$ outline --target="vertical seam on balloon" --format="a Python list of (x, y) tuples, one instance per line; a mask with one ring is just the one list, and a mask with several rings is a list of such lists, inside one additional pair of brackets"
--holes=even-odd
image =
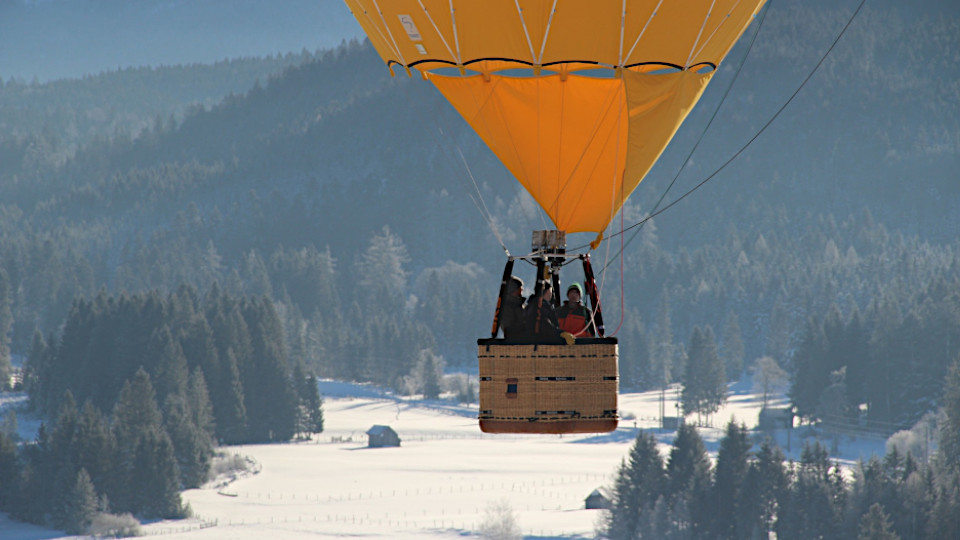
[[(617, 118), (617, 129), (615, 157), (617, 164), (619, 157), (619, 148), (621, 124), (623, 116), (624, 108), (626, 101), (626, 87), (625, 82), (622, 82), (624, 90), (623, 100), (620, 101), (620, 109)], [(607, 225), (615, 217), (615, 213), (617, 188), (617, 172), (615, 168), (613, 172), (613, 185), (611, 191), (610, 211)], [(622, 206), (622, 195), (623, 173), (621, 173), (619, 180), (621, 188), (621, 197), (620, 201)], [(624, 170), (626, 168), (626, 160), (629, 156), (625, 156)], [(629, 128), (629, 123), (627, 127)]]
[[(358, 0), (358, 5), (360, 5), (364, 15), (371, 25), (377, 32), (384, 43), (389, 46), (390, 43), (387, 37), (376, 23), (376, 22), (372, 20), (368, 13), (368, 10), (363, 8), (363, 7), (359, 2), (363, 0)], [(399, 52), (394, 48), (394, 53), (396, 54), (397, 58), (403, 61), (401, 56)]]
[(515, 4), (517, 9), (521, 24), (530, 50), (531, 58), (531, 62), (536, 65), (536, 56), (528, 30), (523, 14), (522, 10), (519, 4), (519, 0), (515, 0)]
[(376, 9), (379, 14), (384, 26), (384, 28), (387, 32), (394, 47), (396, 53), (405, 67), (407, 66), (405, 59), (402, 54), (396, 41), (392, 34), (386, 21), (382, 11), (379, 7), (377, 0), (372, 0), (374, 5)]
[[(540, 82), (539, 74), (534, 66), (534, 75), (537, 82), (537, 90), (538, 94), (537, 107), (537, 155), (538, 175), (540, 187), (538, 189), (542, 191), (542, 184), (547, 180), (543, 178), (542, 161), (542, 131), (541, 106), (542, 100), (540, 99), (542, 90)], [(535, 66), (542, 65), (542, 58), (552, 22), (557, 0), (554, 0), (541, 44), (540, 54), (535, 61)], [(559, 198), (555, 196), (551, 210), (546, 212), (553, 222), (554, 229), (559, 229)], [(559, 175), (553, 181), (559, 188)], [(545, 230), (547, 228), (545, 220), (542, 221)]]
[(663, 0), (659, 0), (658, 4), (654, 8), (650, 16), (641, 31), (638, 35), (634, 43), (624, 59), (624, 63), (629, 62), (629, 59), (638, 45), (640, 40), (645, 33), (654, 16), (656, 16), (659, 9), (663, 2)]
[[(505, 126), (505, 130), (509, 137), (518, 163), (525, 178), (529, 179), (529, 174), (524, 165), (522, 159), (519, 159), (521, 155), (512, 132), (510, 129), (508, 124), (505, 120), (505, 116), (501, 107), (498, 101), (492, 99), (495, 88), (491, 88), (489, 95), (481, 108), (486, 107), (488, 103), (492, 102), (492, 105), (495, 109), (499, 117), (501, 123)], [(501, 76), (494, 85), (498, 85), (503, 80)], [(485, 125), (487, 123), (485, 117), (483, 120)], [(489, 125), (487, 125), (488, 132), (490, 132)], [(480, 110), (478, 109), (478, 115)]]
[(544, 51), (549, 36), (553, 18), (556, 10), (557, 0), (554, 0), (544, 34), (543, 40), (541, 46), (540, 52), (536, 64), (538, 65), (542, 65)]
[(455, 9), (453, 4), (453, 0), (449, 0), (449, 3), (451, 15), (451, 21), (453, 30), (455, 46), (456, 50), (456, 56), (459, 64), (462, 65), (462, 60), (459, 42), (456, 19), (455, 14)]
[(711, 15), (716, 2), (716, 0), (713, 0), (705, 18), (704, 18), (703, 22), (691, 49), (688, 57), (684, 65), (684, 70), (688, 69), (690, 65), (691, 58), (693, 58), (694, 52), (697, 46), (698, 45), (704, 29)]
[(623, 60), (623, 50), (625, 29), (626, 7), (626, 0), (623, 0), (622, 5), (622, 9), (621, 24), (619, 46), (617, 67), (622, 67), (624, 63)]
[[(625, 203), (624, 186), (625, 182), (626, 160), (629, 159), (629, 155), (625, 156), (624, 170), (620, 176), (620, 205), (619, 212), (621, 217), (620, 230), (619, 236), (622, 250), (623, 242), (623, 233), (624, 223)], [(621, 256), (620, 265), (620, 282), (621, 296), (620, 300), (621, 308), (621, 317), (618, 326), (614, 331), (612, 336), (616, 335), (622, 327), (625, 317), (625, 291), (624, 268), (624, 258)], [(618, 118), (618, 129), (617, 152), (619, 152), (619, 140), (620, 134), (619, 127), (619, 123), (622, 119), (622, 113)], [(624, 88), (624, 104), (626, 101), (626, 89)], [(609, 256), (609, 250), (610, 246), (608, 242), (607, 256)], [(611, 222), (614, 217), (611, 207)], [(627, 136), (629, 142), (629, 130)]]
[[(587, 142), (587, 148), (591, 145), (599, 130), (600, 125), (609, 112), (612, 107), (614, 100), (609, 94), (607, 97), (607, 104), (602, 115), (599, 115), (594, 126), (591, 130), (592, 133)], [(562, 189), (558, 190), (558, 197), (566, 189), (583, 160), (586, 153), (586, 148), (581, 154), (577, 162), (574, 166), (563, 185)], [(615, 95), (618, 87), (614, 86), (614, 93)]]
[(450, 55), (456, 59), (458, 65), (462, 65), (462, 61), (459, 55), (454, 53), (449, 46), (445, 38), (425, 6), (423, 4), (422, 0), (417, 0), (418, 3), (444, 45)]
[[(455, 146), (464, 167), (472, 183), (476, 193), (476, 198), (472, 194), (468, 194), (474, 203), (482, 217), (496, 237), (505, 253), (509, 256), (509, 251), (505, 244), (493, 218), (492, 214), (486, 204), (477, 182), (459, 144), (453, 139), (449, 137), (449, 141)], [(419, 115), (422, 116), (428, 116), (432, 119), (437, 130), (442, 136), (446, 136), (438, 120), (436, 115)], [(441, 142), (435, 135), (432, 130), (426, 129), (434, 138), (437, 147), (442, 151), (446, 151)], [(410, 97), (408, 92), (403, 92), (410, 106), (415, 107), (414, 102)], [(448, 155), (452, 163), (454, 159)], [(428, 73), (428, 80), (431, 80)]]
[[(608, 115), (615, 99), (611, 99), (604, 113), (593, 130), (593, 134), (588, 142), (588, 148), (593, 141), (599, 129), (600, 120)], [(564, 185), (563, 189), (559, 190), (558, 197), (569, 185), (569, 184), (580, 165), (586, 153), (585, 149)], [(572, 209), (572, 213), (575, 214), (582, 200), (583, 193), (587, 190), (588, 186), (586, 183), (577, 198), (578, 202)], [(624, 86), (624, 100), (621, 101), (620, 106), (621, 107), (620, 114), (621, 116), (623, 111), (623, 106), (626, 100), (626, 92)], [(618, 87), (614, 86), (614, 98), (617, 93)], [(599, 159), (594, 165), (594, 171), (599, 161)], [(619, 128), (618, 130), (618, 137), (619, 135)]]
[(703, 51), (719, 30), (726, 22), (730, 20), (732, 14), (739, 6), (742, 0), (738, 0), (729, 11), (721, 22), (718, 24), (696, 52), (691, 56), (691, 60), (697, 58)]
[[(485, 116), (481, 112), (489, 104), (492, 99), (496, 85), (499, 85), (503, 77), (496, 77), (492, 87), (489, 91), (487, 96), (482, 103), (478, 100), (475, 92), (472, 86), (467, 87), (476, 107), (476, 113), (473, 118), (467, 120), (468, 124), (472, 124), (476, 116), (480, 118), (488, 134), (493, 133)], [(497, 149), (501, 147), (495, 144), (492, 140), (488, 141), (485, 138), (484, 141), (496, 155)], [(514, 152), (517, 157), (520, 155), (509, 129), (506, 131), (510, 135), (512, 144), (514, 148)], [(503, 115), (498, 106), (497, 111), (501, 121), (505, 126), (507, 122), (503, 122)], [(524, 174), (526, 174), (522, 161), (518, 160), (518, 162)], [(513, 171), (510, 172), (514, 175)], [(479, 77), (480, 75), (475, 76)]]
[(560, 124), (557, 157), (558, 155), (557, 166), (557, 194), (555, 200), (555, 204), (558, 216), (557, 221), (559, 221), (559, 213), (560, 181), (562, 169), (562, 157), (563, 125), (566, 89), (566, 84), (561, 83), (560, 121)]
[[(537, 127), (536, 131), (537, 143), (536, 147), (537, 151), (536, 155), (537, 159), (537, 191), (542, 193), (543, 189), (542, 186), (544, 181), (542, 167), (542, 157), (541, 134), (542, 130), (541, 119), (541, 109), (542, 95), (541, 82), (539, 77), (534, 77), (533, 80), (536, 85), (537, 95), (536, 106), (536, 123)], [(542, 224), (546, 230), (546, 223), (541, 213), (540, 215)], [(556, 216), (556, 205), (554, 202), (553, 211)], [(551, 213), (547, 211), (548, 216)], [(558, 221), (554, 218), (554, 222)]]

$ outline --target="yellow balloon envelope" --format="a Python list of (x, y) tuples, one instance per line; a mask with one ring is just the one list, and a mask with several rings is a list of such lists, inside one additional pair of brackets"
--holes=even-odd
[(654, 164), (705, 89), (716, 68), (758, 12), (764, 0), (345, 0), (387, 66), (419, 69), (436, 86), (550, 216), (559, 231), (602, 233), (623, 203)]

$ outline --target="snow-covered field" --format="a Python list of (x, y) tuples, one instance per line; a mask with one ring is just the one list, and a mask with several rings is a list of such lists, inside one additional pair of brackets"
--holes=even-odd
[[(326, 429), (314, 442), (233, 447), (227, 451), (252, 458), (261, 470), (224, 486), (186, 491), (183, 497), (197, 515), (193, 519), (144, 525), (145, 534), (188, 539), (331, 538), (349, 536), (372, 538), (461, 538), (475, 535), (486, 518), (490, 504), (505, 502), (512, 508), (522, 531), (527, 538), (592, 538), (602, 511), (584, 509), (584, 499), (597, 487), (611, 485), (617, 466), (627, 454), (639, 428), (655, 431), (665, 456), (675, 433), (659, 430), (659, 392), (620, 395), (620, 406), (623, 417), (619, 430), (608, 434), (571, 436), (485, 435), (477, 429), (476, 407), (457, 406), (448, 402), (401, 399), (367, 386), (322, 381)], [(700, 430), (710, 451), (715, 453), (726, 422), (732, 417), (752, 428), (756, 423), (761, 401), (755, 395), (734, 393), (713, 419), (714, 427)], [(31, 540), (61, 537), (56, 531), (14, 523), (0, 513), (0, 539)], [(375, 424), (389, 425), (403, 438), (400, 448), (367, 449), (365, 431)], [(883, 451), (883, 440), (842, 442), (840, 458), (849, 463), (862, 455)], [(790, 456), (797, 456), (802, 445), (795, 429)], [(666, 414), (674, 413), (673, 394), (667, 393)]]

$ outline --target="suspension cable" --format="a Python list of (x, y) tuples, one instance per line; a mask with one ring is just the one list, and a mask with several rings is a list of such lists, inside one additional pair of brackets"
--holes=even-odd
[[(773, 123), (806, 85), (832, 51), (856, 18), (867, 0), (862, 0), (841, 31), (810, 72), (794, 92), (764, 125), (745, 144), (717, 169), (702, 181), (673, 201), (661, 209), (617, 233), (612, 234), (608, 239), (622, 234), (628, 231), (643, 225), (671, 208), (711, 180), (744, 152)], [(569, 250), (574, 251), (586, 248), (590, 244), (586, 244)]]
[[(441, 143), (442, 138), (453, 142), (462, 164), (473, 186), (476, 196), (468, 194), (482, 218), (493, 233), (501, 247), (509, 258), (510, 253), (497, 227), (492, 214), (486, 204), (482, 193), (458, 142), (452, 137), (447, 137), (438, 119), (439, 115), (427, 114), (430, 118), (441, 137), (437, 137), (437, 133), (423, 123), (424, 130), (429, 132), (436, 145), (453, 165), (457, 161), (448, 153), (450, 149)], [(403, 93), (411, 110), (415, 110), (414, 99), (412, 99), (408, 88)]]
[[(677, 181), (682, 172), (689, 163), (700, 144), (709, 130), (739, 77), (743, 67), (757, 39), (773, 0), (769, 0), (764, 9), (750, 42), (720, 100), (711, 117), (702, 131), (699, 137), (687, 155), (673, 178), (652, 208), (650, 214), (655, 213)], [(621, 239), (621, 249), (614, 257), (619, 257), (643, 228), (641, 224), (632, 234), (626, 242)], [(601, 273), (605, 271), (610, 261), (601, 269)], [(625, 231), (622, 225), (620, 235)]]
[[(761, 29), (772, 0), (770, 0), (764, 8), (763, 13), (744, 54), (741, 58), (735, 71), (711, 117), (702, 131), (698, 139), (689, 152), (675, 175), (652, 208), (650, 214), (655, 213), (678, 179), (680, 175), (689, 162), (717, 116), (722, 106), (739, 76)], [(623, 250), (642, 229), (642, 224), (626, 243), (621, 242)], [(604, 272), (612, 261), (608, 261), (600, 271)], [(572, 249), (574, 251), (588, 247), (588, 244)], [(626, 231), (622, 227), (620, 232), (609, 237), (611, 238)], [(614, 257), (620, 256), (621, 249)]]

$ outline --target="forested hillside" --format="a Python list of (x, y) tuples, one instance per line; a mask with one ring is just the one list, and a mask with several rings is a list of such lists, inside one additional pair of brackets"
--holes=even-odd
[[(472, 175), (510, 251), (525, 251), (530, 230), (546, 225), (532, 201), (426, 81), (390, 75), (367, 44), (351, 43), (309, 58), (243, 93), (154, 122), (149, 129), (94, 138), (69, 151), (57, 133), (4, 130), (0, 136), (0, 260), (8, 287), (0, 290), (0, 306), (10, 306), (11, 350), (24, 354), (37, 330), (57, 334), (76, 297), (92, 298), (100, 291), (173, 291), (187, 283), (204, 294), (216, 284), (230, 295), (271, 297), (281, 318), (291, 359), (326, 375), (399, 385), (429, 350), (442, 354), (448, 366), (472, 367), (474, 339), (488, 332), (503, 253), (471, 199)], [(608, 329), (619, 329), (624, 388), (648, 388), (681, 378), (693, 327), (711, 326), (731, 376), (738, 377), (758, 356), (769, 355), (800, 379), (809, 329), (827, 324), (860, 325), (856, 365), (869, 367), (894, 351), (884, 340), (914, 316), (924, 321), (910, 337), (930, 345), (926, 352), (883, 359), (905, 371), (925, 365), (909, 390), (893, 384), (878, 397), (850, 389), (849, 406), (901, 400), (921, 388), (925, 394), (897, 413), (870, 405), (871, 415), (905, 423), (925, 411), (938, 393), (947, 364), (957, 355), (957, 328), (922, 306), (955, 295), (960, 278), (956, 170), (960, 153), (959, 67), (960, 17), (948, 6), (917, 13), (880, 4), (868, 5), (800, 96), (744, 154), (704, 187), (641, 230), (619, 259), (614, 256), (635, 232), (612, 238), (593, 254), (601, 276)], [(758, 130), (797, 87), (850, 16), (852, 6), (775, 1), (740, 76), (699, 150), (665, 200), (671, 201), (714, 171)], [(742, 43), (623, 213), (627, 226), (651, 210), (710, 118), (745, 49)], [(847, 365), (847, 377), (860, 368), (846, 359), (818, 368), (808, 387), (813, 403), (830, 383), (829, 373)], [(38, 85), (35, 93), (54, 103), (67, 101), (68, 86)], [(99, 76), (126, 83), (145, 74), (131, 69)]]
[(229, 58), (256, 57), (335, 47), (342, 41), (358, 37), (360, 32), (343, 2), (328, 0), (287, 0), (281, 4), (267, 0), (138, 0), (4, 0), (0, 5), (0, 79), (45, 82), (66, 78), (79, 78), (108, 70), (201, 63), (210, 64)]
[(23, 82), (11, 78), (5, 82), (0, 78), (0, 133), (35, 142), (29, 151), (43, 154), (44, 160), (51, 160), (51, 152), (66, 160), (78, 148), (98, 139), (139, 136), (142, 131), (158, 125), (173, 124), (182, 120), (192, 107), (213, 106), (228, 95), (245, 93), (258, 81), (264, 81), (288, 67), (316, 59), (314, 54), (304, 50), (298, 54), (225, 60), (209, 65), (198, 64), (170, 66), (128, 68), (79, 79), (62, 79), (44, 84)]

